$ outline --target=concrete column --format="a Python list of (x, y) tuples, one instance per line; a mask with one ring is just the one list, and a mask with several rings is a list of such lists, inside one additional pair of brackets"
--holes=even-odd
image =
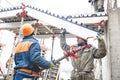
[(109, 67), (109, 68), (108, 72), (111, 72), (106, 74), (110, 74), (110, 76), (108, 76), (112, 79), (106, 79), (109, 80), (120, 80), (120, 9), (118, 8), (111, 8), (113, 9), (109, 9), (108, 24), (107, 33), (107, 37), (108, 49), (108, 53), (107, 57), (108, 55), (108, 60), (109, 60), (108, 64), (110, 64)]

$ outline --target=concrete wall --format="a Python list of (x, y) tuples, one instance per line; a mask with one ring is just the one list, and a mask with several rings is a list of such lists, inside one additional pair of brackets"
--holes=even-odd
[[(107, 32), (108, 36), (107, 35), (108, 47), (108, 51), (109, 49), (108, 53), (109, 51), (108, 56), (110, 58), (108, 58), (110, 61), (110, 66), (108, 72), (111, 72), (106, 74), (110, 74), (111, 75), (107, 77), (109, 78), (107, 79), (106, 80), (120, 80), (120, 9), (118, 8), (113, 8), (115, 9), (111, 9), (109, 10), (109, 14), (108, 18), (109, 16), (108, 25), (107, 31), (109, 32)], [(110, 77), (112, 78), (110, 79), (109, 77)]]

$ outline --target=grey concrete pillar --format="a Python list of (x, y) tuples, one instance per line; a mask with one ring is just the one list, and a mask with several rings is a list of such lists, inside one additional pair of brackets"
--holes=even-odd
[(120, 80), (120, 9), (118, 8), (113, 8), (115, 9), (111, 8), (113, 9), (109, 9), (108, 20), (107, 32), (107, 36), (108, 50), (108, 59), (110, 60), (109, 63), (110, 65), (108, 73), (109, 72), (111, 72), (107, 74), (110, 74), (111, 79), (106, 79), (109, 80)]

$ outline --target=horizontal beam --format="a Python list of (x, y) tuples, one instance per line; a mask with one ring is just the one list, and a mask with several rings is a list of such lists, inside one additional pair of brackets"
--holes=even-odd
[(20, 10), (14, 10), (8, 11), (0, 12), (0, 19), (12, 17), (15, 17), (17, 13), (23, 12), (22, 11), (22, 9), (18, 9)]
[[(0, 28), (19, 28), (21, 25), (21, 22), (12, 22), (10, 23), (2, 23), (0, 24)], [(34, 21), (24, 21), (22, 24), (26, 23), (30, 23), (31, 24), (36, 22)]]
[(105, 21), (109, 19), (108, 18), (107, 16), (102, 16), (100, 17), (88, 17), (76, 18), (72, 18), (73, 23), (74, 22), (77, 21), (78, 23), (89, 24), (97, 23), (103, 20)]
[(85, 39), (91, 36), (95, 36), (98, 34), (96, 32), (83, 27), (69, 22), (70, 21), (66, 21), (62, 19), (58, 18), (54, 16), (49, 15), (47, 14), (34, 9), (28, 8), (27, 6), (26, 10), (28, 11), (28, 16), (30, 16), (39, 20), (41, 20), (50, 24), (51, 25), (52, 25), (60, 29), (63, 28), (65, 28), (68, 32), (77, 36), (79, 36), (85, 38)]
[[(40, 38), (48, 38), (52, 37), (53, 34), (41, 34), (39, 35), (33, 36), (39, 39)], [(70, 34), (66, 34), (66, 38), (75, 38), (75, 36)], [(60, 38), (60, 34), (54, 34), (54, 36)]]

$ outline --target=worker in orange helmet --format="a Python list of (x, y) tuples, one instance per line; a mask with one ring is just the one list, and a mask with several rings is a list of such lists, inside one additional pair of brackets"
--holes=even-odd
[(29, 24), (27, 23), (23, 25), (21, 29), (22, 31), (21, 30), (23, 37), (23, 38), (21, 42), (16, 46), (15, 51), (14, 59), (15, 63), (14, 71), (15, 71), (13, 78), (13, 80), (37, 80), (40, 73), (41, 68), (45, 68), (46, 69), (55, 67), (53, 66), (55, 65), (51, 62), (46, 60), (42, 57), (41, 56), (41, 48), (37, 40), (37, 38), (36, 40), (33, 36), (34, 32), (34, 28)]
[(103, 35), (99, 35), (97, 36), (98, 38), (98, 48), (95, 47), (91, 45), (87, 44), (87, 40), (81, 37), (77, 36), (76, 38), (77, 38), (76, 40), (77, 44), (73, 44), (71, 49), (71, 46), (67, 44), (65, 35), (66, 31), (64, 28), (62, 31), (62, 34), (60, 36), (60, 44), (62, 49), (67, 52), (73, 51), (79, 49), (77, 48), (81, 48), (82, 49), (78, 51), (75, 55), (79, 57), (77, 57), (71, 56), (70, 59), (71, 57), (71, 62), (73, 69), (71, 72), (70, 80), (95, 80), (94, 73), (93, 74), (94, 64), (94, 59), (100, 59), (104, 57), (105, 55), (106, 57), (106, 49), (105, 45), (104, 40), (101, 36)]

